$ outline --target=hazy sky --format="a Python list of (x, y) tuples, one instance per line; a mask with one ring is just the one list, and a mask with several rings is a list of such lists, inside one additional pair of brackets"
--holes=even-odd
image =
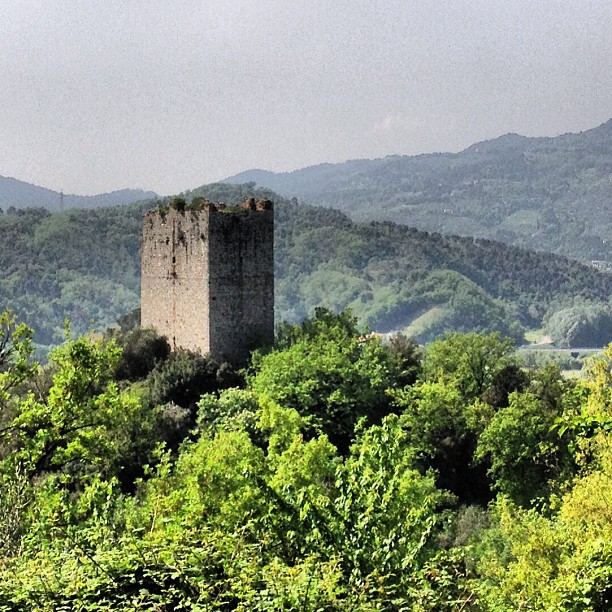
[(612, 117), (612, 0), (0, 0), (0, 173), (67, 193), (90, 194), (126, 187), (139, 187), (170, 195), (251, 168), (284, 171), (322, 162), (438, 151), (458, 151), (475, 142), (510, 132), (532, 135), (552, 135), (589, 129)]

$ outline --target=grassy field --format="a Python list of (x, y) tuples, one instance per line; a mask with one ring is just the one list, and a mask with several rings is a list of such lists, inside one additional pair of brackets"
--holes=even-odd
[(433, 307), (422, 315), (412, 321), (402, 332), (404, 334), (409, 337), (413, 337), (418, 335), (434, 323), (443, 318), (447, 311), (442, 307)]

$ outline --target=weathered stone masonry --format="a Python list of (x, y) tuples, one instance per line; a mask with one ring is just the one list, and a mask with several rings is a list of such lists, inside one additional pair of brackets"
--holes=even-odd
[(272, 343), (274, 334), (274, 290), (273, 211), (271, 202), (249, 199), (239, 208), (226, 209), (223, 205), (206, 204), (202, 210), (153, 210), (145, 213), (142, 237), (141, 260), (142, 265), (141, 288), (141, 324), (145, 327), (151, 326), (167, 337), (173, 349), (185, 348), (213, 354), (216, 358), (236, 363), (245, 363), (251, 350)]

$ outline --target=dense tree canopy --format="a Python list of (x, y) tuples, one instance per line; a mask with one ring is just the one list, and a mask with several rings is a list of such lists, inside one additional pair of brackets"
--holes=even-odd
[[(189, 354), (165, 355), (149, 331), (114, 332), (113, 338), (68, 338), (43, 369), (31, 360), (30, 331), (6, 312), (3, 316), (3, 392), (0, 420), (0, 610), (346, 610), (485, 611), (516, 610), (609, 610), (611, 597), (612, 483), (612, 347), (590, 364), (583, 379), (566, 381), (554, 367), (524, 370), (513, 355), (512, 342), (495, 335), (450, 334), (420, 354), (405, 337), (386, 343), (363, 332), (352, 315), (320, 310), (300, 326), (283, 326), (273, 351), (256, 356), (242, 388), (224, 388), (223, 368), (205, 357)], [(150, 364), (126, 379), (121, 350), (138, 346), (137, 364)], [(179, 384), (181, 371), (204, 384), (187, 397)], [(187, 427), (170, 426), (180, 408), (190, 415)]]
[(393, 410), (388, 390), (395, 386), (405, 368), (402, 358), (383, 347), (380, 338), (359, 332), (356, 320), (348, 313), (335, 315), (324, 309), (318, 309), (314, 318), (306, 321), (301, 326), (281, 327), (279, 341), (287, 346), (255, 359), (254, 372), (248, 383), (257, 394), (266, 396), (283, 406), (296, 409), (309, 419), (311, 428), (325, 433), (338, 446), (345, 449), (352, 438), (355, 426), (362, 417), (370, 423), (378, 422)]

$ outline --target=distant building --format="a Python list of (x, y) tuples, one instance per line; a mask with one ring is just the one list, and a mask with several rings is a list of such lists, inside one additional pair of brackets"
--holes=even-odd
[(184, 348), (212, 354), (216, 358), (238, 364), (245, 363), (252, 349), (272, 344), (274, 336), (274, 286), (273, 203), (267, 200), (257, 201), (250, 197), (238, 208), (205, 202), (196, 210), (184, 209), (151, 210), (144, 215), (141, 255), (141, 323), (143, 327), (152, 327), (168, 339), (173, 350)]

